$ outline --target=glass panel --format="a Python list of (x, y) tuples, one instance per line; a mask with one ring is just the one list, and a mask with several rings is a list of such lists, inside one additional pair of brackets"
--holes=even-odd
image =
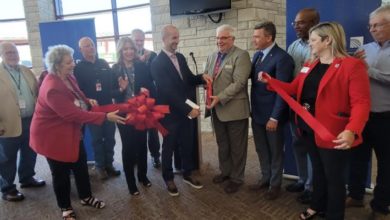
[(1, 4), (0, 11), (0, 19), (10, 19), (21, 18), (25, 18), (24, 8), (23, 4), (23, 0), (0, 0), (0, 6)]
[(146, 34), (145, 37), (144, 47), (149, 50), (150, 50), (154, 51), (153, 42), (152, 34)]
[(64, 17), (64, 19), (69, 20), (74, 19), (91, 18), (95, 18), (95, 23), (96, 33), (97, 37), (110, 36), (114, 35), (113, 21), (111, 12), (106, 12), (108, 13), (90, 14), (75, 16), (70, 16)]
[(17, 21), (13, 22), (0, 22), (0, 40), (19, 41), (23, 40), (26, 41), (27, 41), (28, 37), (27, 32), (26, 21)]
[(142, 4), (149, 3), (151, 2), (148, 0), (116, 0), (117, 4), (117, 8), (136, 5)]
[(150, 8), (149, 6), (145, 6), (145, 7), (133, 9), (119, 10), (118, 13), (118, 21), (119, 31), (120, 35), (123, 35), (130, 34), (133, 29), (137, 28), (141, 29), (146, 32), (148, 32), (152, 30), (151, 19)]
[(113, 38), (105, 38), (103, 39), (97, 39), (97, 49), (98, 57), (102, 59), (104, 59), (109, 63), (115, 63), (117, 62), (116, 53), (116, 46), (115, 42)]
[(78, 13), (89, 12), (93, 11), (111, 9), (111, 0), (62, 0), (62, 5), (63, 13), (64, 15)]

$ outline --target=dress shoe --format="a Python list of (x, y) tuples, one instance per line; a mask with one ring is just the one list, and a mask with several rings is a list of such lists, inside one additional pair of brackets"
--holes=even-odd
[(259, 191), (264, 190), (269, 188), (269, 183), (263, 182), (264, 183), (259, 182), (258, 183), (251, 185), (248, 186), (249, 190), (254, 191)]
[(212, 179), (213, 183), (218, 184), (223, 183), (225, 181), (230, 179), (230, 178), (229, 176), (225, 176), (221, 174), (214, 176), (213, 181)]
[(369, 220), (389, 220), (390, 218), (390, 214), (386, 214), (375, 211), (372, 211), (369, 217)]
[(15, 189), (13, 189), (7, 192), (4, 192), (2, 195), (2, 199), (8, 201), (14, 202), (21, 201), (25, 198), (24, 195), (17, 190)]
[(43, 180), (35, 179), (36, 178), (31, 178), (31, 180), (27, 182), (23, 183), (21, 183), (20, 187), (22, 188), (37, 187), (41, 187), (45, 185), (47, 183)]
[(243, 183), (238, 183), (231, 181), (230, 180), (226, 186), (225, 185), (224, 191), (228, 194), (236, 193), (239, 189), (242, 184)]
[(345, 206), (346, 208), (353, 207), (364, 207), (364, 201), (362, 200), (353, 199), (352, 197), (347, 197), (345, 202)]
[(105, 168), (105, 169), (108, 176), (115, 177), (120, 175), (121, 173), (121, 171), (117, 169), (112, 165)]
[(265, 199), (270, 200), (274, 200), (278, 198), (280, 194), (280, 187), (271, 187), (266, 193), (265, 195)]
[(291, 192), (303, 192), (304, 190), (304, 183), (295, 182), (297, 183), (293, 183), (286, 186), (286, 191)]
[(309, 204), (311, 202), (312, 196), (312, 192), (309, 190), (305, 190), (304, 192), (299, 195), (296, 199), (299, 203), (304, 204)]
[(153, 160), (153, 167), (157, 169), (161, 167), (161, 163), (159, 157), (155, 157)]

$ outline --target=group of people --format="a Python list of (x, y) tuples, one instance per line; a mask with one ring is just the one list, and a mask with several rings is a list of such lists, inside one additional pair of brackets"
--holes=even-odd
[[(302, 192), (296, 199), (310, 206), (299, 215), (299, 219), (311, 219), (317, 216), (324, 216), (328, 219), (344, 219), (345, 206), (362, 207), (371, 149), (375, 150), (378, 163), (377, 178), (371, 207), (376, 217), (389, 215), (390, 195), (389, 151), (385, 144), (390, 143), (386, 128), (390, 125), (389, 81), (390, 5), (385, 5), (372, 12), (369, 19), (369, 30), (375, 41), (358, 49), (354, 56), (347, 55), (344, 28), (336, 22), (320, 22), (320, 14), (313, 8), (300, 9), (292, 24), (298, 37), (285, 51), (276, 44), (276, 26), (270, 21), (261, 22), (254, 27), (252, 41), (256, 51), (251, 62), (248, 52), (235, 46), (235, 31), (231, 25), (221, 25), (216, 30), (216, 43), (218, 50), (208, 57), (203, 74), (193, 75), (184, 56), (177, 51), (180, 38), (179, 31), (174, 25), (163, 26), (161, 33), (163, 48), (158, 55), (143, 48), (144, 33), (137, 29), (132, 32), (131, 38), (123, 37), (117, 43), (118, 62), (111, 67), (102, 59), (96, 58), (96, 47), (89, 37), (80, 38), (79, 47), (84, 59), (75, 65), (73, 58), (73, 49), (65, 45), (51, 46), (44, 57), (48, 72), (38, 91), (37, 81), (30, 70), (18, 64), (19, 56), (14, 44), (5, 42), (0, 44), (0, 51), (3, 61), (0, 70), (0, 93), (6, 103), (0, 107), (0, 185), (4, 200), (20, 202), (24, 197), (15, 186), (17, 153), (20, 149), (18, 173), (21, 187), (39, 187), (45, 185), (45, 181), (34, 178), (34, 166), (37, 152), (46, 157), (52, 173), (54, 190), (63, 219), (75, 219), (76, 215), (70, 203), (70, 171), (74, 174), (81, 204), (103, 209), (105, 203), (92, 195), (82, 136), (87, 125), (91, 133), (96, 164), (95, 169), (100, 179), (121, 175), (120, 171), (113, 166), (115, 122), (121, 135), (123, 167), (130, 195), (139, 195), (135, 175), (136, 166), (138, 182), (148, 188), (152, 185), (147, 176), (147, 141), (156, 168), (160, 166), (159, 137), (155, 129), (141, 131), (126, 123), (126, 115), (117, 111), (106, 113), (88, 111), (92, 106), (124, 102), (146, 88), (157, 103), (170, 106), (170, 112), (160, 123), (170, 132), (163, 138), (161, 158), (162, 175), (171, 196), (180, 195), (174, 180), (172, 158), (174, 153), (180, 155), (183, 181), (196, 189), (201, 189), (204, 185), (191, 174), (195, 167), (194, 125), (200, 114), (200, 107), (187, 103), (196, 101), (195, 86), (204, 85), (213, 89), (204, 113), (211, 118), (218, 146), (219, 172), (212, 180), (214, 184), (222, 184), (226, 193), (235, 193), (243, 186), (248, 144), (249, 116), (261, 171), (259, 181), (248, 188), (254, 192), (265, 191), (265, 199), (274, 200), (280, 196), (282, 183), (285, 126), (290, 126), (293, 139), (293, 147), (299, 178), (296, 182), (285, 186), (288, 192)], [(329, 140), (321, 127), (334, 136)], [(250, 97), (248, 93), (248, 79), (251, 79)], [(280, 91), (287, 93), (287, 97), (281, 95)], [(348, 195), (345, 187), (348, 183)]]

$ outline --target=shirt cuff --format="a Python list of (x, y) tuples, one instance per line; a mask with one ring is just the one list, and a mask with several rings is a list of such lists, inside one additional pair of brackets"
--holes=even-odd
[(278, 122), (278, 120), (271, 117), (270, 118), (269, 120), (276, 122)]

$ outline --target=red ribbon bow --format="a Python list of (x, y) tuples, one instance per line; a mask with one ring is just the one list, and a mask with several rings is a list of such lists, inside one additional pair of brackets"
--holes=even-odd
[(168, 105), (155, 105), (155, 98), (149, 98), (150, 95), (148, 90), (142, 89), (139, 95), (128, 99), (126, 103), (118, 104), (113, 104), (101, 106), (93, 106), (91, 111), (96, 112), (112, 112), (117, 110), (121, 113), (126, 113), (127, 118), (126, 123), (134, 126), (138, 130), (144, 130), (152, 128), (157, 128), (160, 133), (164, 136), (168, 135), (168, 131), (160, 124), (159, 120), (165, 117), (165, 114), (171, 113)]

